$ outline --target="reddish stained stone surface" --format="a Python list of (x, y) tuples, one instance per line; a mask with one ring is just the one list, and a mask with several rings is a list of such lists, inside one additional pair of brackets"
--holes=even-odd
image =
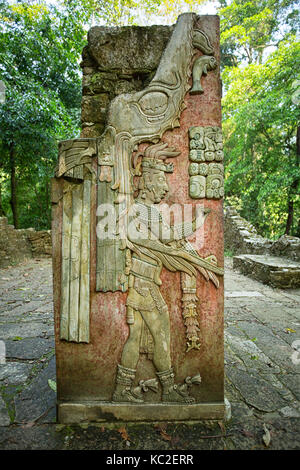
[[(62, 200), (53, 206), (53, 250), (54, 290), (58, 399), (64, 401), (97, 400), (110, 400), (114, 389), (116, 370), (128, 332), (125, 307), (126, 293), (99, 293), (95, 292), (96, 252), (96, 187), (92, 193), (93, 205), (91, 209), (91, 276), (90, 289), (91, 301), (90, 324), (90, 344), (69, 343), (59, 339), (59, 314), (61, 251)], [(181, 307), (180, 273), (171, 273), (163, 268), (161, 292), (169, 308), (171, 328), (171, 354), (177, 382), (181, 382), (188, 376), (192, 376), (200, 372), (202, 379), (201, 386), (193, 386), (191, 394), (200, 402), (223, 402), (223, 280), (219, 275), (220, 283), (219, 289), (199, 275), (197, 279), (197, 293), (200, 300), (198, 322), (199, 320), (202, 347), (199, 351), (193, 350), (186, 354), (186, 339)], [(212, 211), (206, 219), (204, 227), (204, 245), (198, 252), (203, 257), (213, 254), (217, 257), (218, 264), (223, 266), (223, 213), (222, 200), (190, 200), (188, 193), (188, 184), (189, 146), (188, 129), (192, 126), (221, 126), (221, 88), (218, 68), (201, 79), (204, 94), (190, 96), (188, 92), (185, 98), (186, 109), (181, 114), (180, 127), (165, 133), (162, 140), (181, 151), (181, 155), (173, 160), (175, 173), (167, 175), (170, 191), (165, 201), (169, 204), (176, 203), (203, 204)], [(217, 16), (200, 17), (198, 27), (207, 33), (213, 44), (218, 65), (220, 61), (218, 40), (219, 36), (219, 20)], [(145, 355), (141, 355), (137, 371), (136, 382), (156, 376), (152, 362)], [(145, 397), (147, 401), (160, 401), (160, 394), (148, 392)], [(61, 183), (55, 182), (53, 193), (59, 193)]]

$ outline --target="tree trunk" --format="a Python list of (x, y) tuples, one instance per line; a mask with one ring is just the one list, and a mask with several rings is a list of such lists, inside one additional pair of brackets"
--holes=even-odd
[(300, 238), (300, 219), (299, 217), (298, 224), (298, 225), (296, 229), (295, 236)]
[(294, 207), (294, 203), (292, 199), (291, 199), (293, 196), (294, 195), (289, 192), (288, 197), (288, 215), (286, 223), (286, 226), (284, 234), (287, 235), (289, 235), (292, 227), (293, 225)]
[(18, 218), (17, 199), (17, 186), (15, 168), (15, 150), (14, 143), (11, 143), (9, 149), (10, 168), (11, 184), (11, 197), (10, 201), (13, 217), (13, 223), (16, 229), (19, 228)]
[[(291, 231), (293, 226), (294, 210), (294, 204), (293, 197), (297, 190), (299, 182), (299, 178), (296, 178), (291, 185), (289, 189), (288, 196), (288, 215), (286, 224), (285, 233), (287, 235), (289, 235)], [(300, 127), (299, 125), (297, 129), (296, 144), (296, 166), (298, 166), (299, 168), (300, 162)]]
[(2, 195), (1, 182), (0, 184), (0, 217), (6, 217), (6, 214), (3, 207), (2, 202)]

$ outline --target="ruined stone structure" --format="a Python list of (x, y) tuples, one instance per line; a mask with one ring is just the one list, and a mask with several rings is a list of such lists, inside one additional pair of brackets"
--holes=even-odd
[(37, 256), (40, 257), (51, 257), (52, 251), (51, 231), (36, 231), (32, 228), (26, 229), (15, 229), (14, 226), (9, 224), (6, 217), (0, 217), (0, 267), (6, 267), (13, 264), (17, 264)]
[[(52, 187), (53, 219), (53, 254), (58, 406), (59, 422), (121, 420), (194, 420), (206, 418), (222, 418), (224, 414), (223, 367), (223, 181), (219, 63), (219, 19), (214, 16), (198, 17), (194, 14), (182, 14), (173, 27), (154, 27), (91, 28), (83, 55), (82, 138), (61, 142), (59, 146), (59, 158)], [(191, 140), (195, 141), (195, 148), (203, 157), (195, 175), (192, 169)], [(197, 174), (205, 178), (205, 189), (199, 192), (189, 180)], [(183, 208), (190, 209), (189, 215), (176, 223), (176, 210), (182, 213)], [(170, 220), (163, 211), (167, 208), (173, 211)]]
[(230, 250), (236, 255), (233, 258), (233, 267), (240, 272), (257, 280), (275, 287), (286, 289), (289, 288), (295, 288), (300, 286), (300, 238), (284, 235), (275, 241), (270, 240), (258, 235), (255, 227), (239, 215), (237, 211), (232, 207), (225, 207), (225, 249)]
[(233, 267), (243, 274), (276, 288), (287, 289), (300, 287), (300, 263), (283, 257), (278, 257), (266, 255), (242, 255), (234, 256), (233, 261)]
[(272, 241), (265, 238), (259, 235), (255, 227), (249, 222), (240, 216), (236, 209), (230, 206), (224, 208), (224, 240), (225, 250), (229, 250), (236, 254), (266, 254), (272, 245)]
[(258, 234), (256, 228), (250, 223), (239, 215), (239, 214), (235, 208), (229, 206), (224, 209), (224, 239), (225, 249), (230, 250), (236, 255), (243, 254), (249, 254), (258, 255), (263, 254), (273, 256), (284, 257), (296, 261), (300, 261), (300, 239), (294, 236), (282, 235), (278, 240), (274, 241), (263, 237)]

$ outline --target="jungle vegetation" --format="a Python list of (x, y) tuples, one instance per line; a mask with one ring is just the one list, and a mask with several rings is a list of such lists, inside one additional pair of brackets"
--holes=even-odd
[(141, 1), (127, 0), (18, 0), (6, 1), (0, 0), (0, 79), (6, 88), (5, 99), (0, 102), (0, 216), (6, 216), (16, 228), (49, 229), (51, 220), (50, 193), (50, 182), (57, 159), (57, 143), (61, 140), (79, 136), (80, 128), (81, 78), (80, 59), (89, 27), (94, 24), (115, 25), (142, 24), (163, 23), (172, 24), (180, 12), (188, 10), (203, 14), (207, 5), (214, 4), (221, 21), (221, 38), (223, 97), (222, 103), (225, 158), (225, 204), (235, 206), (243, 216), (255, 225), (260, 234), (275, 239), (284, 234), (300, 236), (300, 81), (299, 2), (294, 0), (222, 0), (213, 2), (200, 0), (145, 0)]

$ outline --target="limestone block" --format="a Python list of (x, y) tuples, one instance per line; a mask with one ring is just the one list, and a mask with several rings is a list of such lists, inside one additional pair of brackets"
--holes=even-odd
[(165, 48), (170, 37), (173, 27), (167, 26), (133, 27), (127, 27), (109, 28), (101, 26), (96, 26), (91, 28), (88, 34), (88, 48), (91, 56), (102, 70), (116, 70), (142, 72), (155, 69), (159, 62), (162, 52)]
[(272, 286), (284, 289), (300, 287), (300, 263), (289, 260), (285, 258), (273, 257), (262, 255), (252, 255), (248, 254), (244, 255), (234, 256), (233, 261), (233, 267), (242, 273), (262, 282)]
[(91, 96), (83, 96), (82, 101), (82, 105), (81, 118), (82, 122), (86, 122), (101, 123), (105, 122), (106, 115), (109, 102), (109, 98), (106, 93), (102, 93), (97, 95)]

